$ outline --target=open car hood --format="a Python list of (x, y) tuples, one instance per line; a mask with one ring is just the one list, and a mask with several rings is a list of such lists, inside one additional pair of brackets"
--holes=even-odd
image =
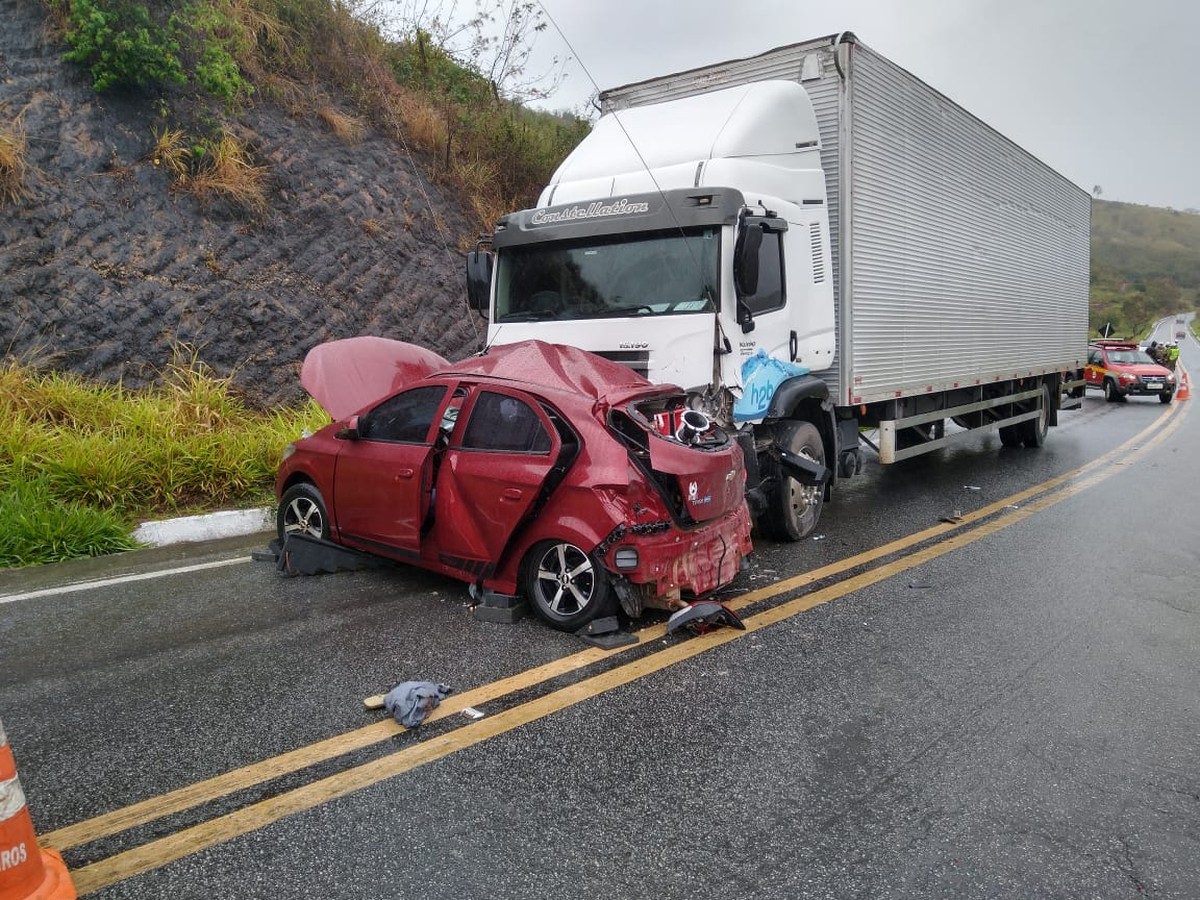
[(372, 336), (362, 336), (324, 343), (312, 348), (306, 356), (301, 369), (301, 385), (335, 420), (344, 419), (407, 385), (449, 366), (448, 361), (432, 351), (414, 344)]

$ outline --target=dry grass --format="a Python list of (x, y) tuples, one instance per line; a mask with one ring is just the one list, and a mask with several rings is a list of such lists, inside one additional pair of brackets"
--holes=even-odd
[(0, 203), (15, 203), (27, 195), (25, 180), (27, 165), (25, 160), (26, 142), (24, 127), (19, 117), (18, 118), (7, 124), (0, 124)]
[(332, 107), (327, 106), (321, 108), (318, 112), (318, 116), (330, 129), (337, 137), (345, 143), (353, 145), (361, 143), (366, 133), (366, 123), (364, 119), (353, 115), (344, 114)]
[(209, 146), (197, 173), (191, 180), (188, 186), (191, 191), (203, 199), (216, 195), (222, 197), (255, 214), (264, 214), (268, 207), (266, 193), (267, 168), (254, 165), (248, 148), (233, 135), (224, 133), (219, 140)]
[(185, 183), (191, 170), (192, 156), (185, 132), (178, 129), (164, 128), (161, 132), (154, 130), (155, 142), (149, 155), (154, 165), (167, 171), (174, 182)]

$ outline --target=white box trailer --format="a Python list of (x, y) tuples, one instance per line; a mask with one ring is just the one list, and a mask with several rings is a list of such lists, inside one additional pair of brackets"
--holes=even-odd
[(846, 33), (773, 49), (766, 53), (604, 91), (599, 122), (557, 170), (534, 207), (500, 219), (490, 245), (467, 259), (470, 303), (489, 317), (488, 341), (505, 343), (534, 338), (582, 347), (692, 391), (693, 406), (738, 434), (751, 464), (752, 502), (763, 531), (793, 540), (810, 532), (838, 479), (859, 471), (863, 443), (875, 447), (883, 464), (936, 449), (978, 430), (998, 430), (1004, 447), (1040, 446), (1061, 409), (1080, 405), (1087, 343), (1090, 201), (1087, 193), (926, 84)]
[(835, 363), (823, 374), (839, 404), (849, 405), (991, 381), (1081, 368), (1086, 361), (1091, 201), (1087, 193), (936, 90), (845, 33), (778, 48), (762, 54), (608, 90), (599, 95), (603, 113), (677, 100), (724, 88), (773, 80), (798, 81), (811, 99), (820, 135), (820, 156), (827, 187), (837, 338)]

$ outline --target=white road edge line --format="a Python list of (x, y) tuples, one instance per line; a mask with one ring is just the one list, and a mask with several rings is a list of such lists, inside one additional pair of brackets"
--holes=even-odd
[(253, 561), (253, 556), (235, 558), (145, 573), (133, 574), (111, 578), (77, 583), (18, 594), (0, 595), (0, 604), (79, 592), (104, 587), (188, 573), (238, 564)]

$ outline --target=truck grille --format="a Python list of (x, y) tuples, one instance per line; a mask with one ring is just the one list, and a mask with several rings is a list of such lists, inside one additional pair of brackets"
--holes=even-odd
[(628, 367), (641, 376), (648, 378), (649, 366), (649, 351), (596, 351), (596, 354), (604, 358)]

